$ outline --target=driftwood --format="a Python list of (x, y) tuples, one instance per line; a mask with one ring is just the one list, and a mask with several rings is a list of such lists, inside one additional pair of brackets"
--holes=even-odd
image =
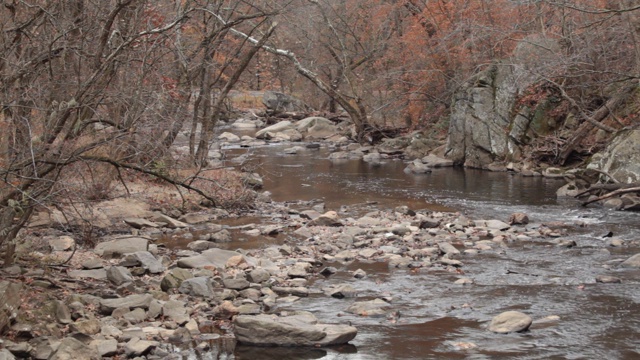
[[(617, 189), (610, 191), (605, 194), (590, 200), (583, 202), (582, 205), (583, 207), (592, 203), (604, 200), (621, 195), (636, 192), (640, 192), (640, 183), (636, 183), (632, 184), (609, 184), (607, 189), (611, 189), (617, 185)], [(591, 188), (586, 191), (576, 196), (584, 195), (588, 191), (594, 187), (589, 187)]]

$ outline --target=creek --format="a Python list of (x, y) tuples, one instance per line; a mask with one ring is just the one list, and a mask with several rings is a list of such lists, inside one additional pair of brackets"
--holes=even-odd
[[(292, 304), (280, 305), (278, 310), (309, 310), (326, 323), (350, 323), (358, 328), (359, 334), (349, 345), (332, 348), (260, 348), (238, 345), (235, 355), (237, 359), (442, 359), (486, 359), (503, 358), (526, 359), (638, 359), (640, 353), (640, 270), (616, 269), (616, 263), (640, 252), (636, 242), (640, 235), (640, 214), (610, 211), (599, 208), (581, 208), (577, 202), (556, 200), (555, 190), (565, 183), (558, 180), (466, 169), (444, 168), (422, 175), (405, 174), (402, 160), (391, 160), (375, 165), (358, 160), (328, 160), (329, 149), (305, 149), (294, 155), (287, 155), (282, 152), (292, 144), (250, 148), (231, 148), (223, 150), (228, 161), (239, 156), (248, 159), (244, 166), (255, 168), (264, 178), (264, 190), (271, 191), (273, 201), (293, 202), (300, 200), (323, 202), (328, 210), (355, 209), (363, 214), (376, 209), (406, 205), (410, 208), (460, 212), (472, 219), (496, 219), (504, 221), (514, 212), (525, 212), (531, 220), (530, 227), (553, 222), (565, 223), (563, 239), (575, 240), (577, 246), (566, 248), (539, 239), (509, 243), (486, 252), (458, 257), (464, 262), (463, 274), (447, 272), (440, 268), (425, 268), (418, 271), (391, 269), (381, 262), (356, 262), (344, 265), (337, 263), (327, 264), (338, 268), (338, 273), (327, 278), (316, 279), (314, 286), (349, 283), (359, 291), (358, 300), (368, 300), (384, 295), (393, 297), (392, 306), (397, 315), (393, 319), (356, 316), (343, 312), (354, 299), (334, 299), (323, 295), (311, 296)], [(529, 332), (504, 335), (490, 333), (486, 327), (493, 316), (509, 309), (528, 313), (535, 321)], [(602, 274), (613, 275), (623, 280), (618, 284), (596, 283), (595, 277)], [(634, 245), (619, 247), (608, 247), (609, 233)], [(353, 279), (350, 272), (359, 268), (365, 270), (369, 276), (360, 280)], [(463, 276), (473, 279), (474, 285), (457, 285), (453, 282)], [(250, 244), (234, 243), (238, 248)]]

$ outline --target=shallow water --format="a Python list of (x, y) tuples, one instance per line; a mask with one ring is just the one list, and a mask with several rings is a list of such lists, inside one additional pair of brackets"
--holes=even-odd
[[(575, 248), (559, 248), (545, 241), (513, 242), (496, 251), (460, 258), (465, 264), (462, 275), (434, 269), (421, 269), (417, 271), (388, 270), (385, 263), (353, 263), (349, 265), (329, 264), (339, 268), (339, 272), (329, 278), (317, 280), (315, 285), (323, 286), (348, 282), (361, 292), (359, 300), (388, 295), (393, 296), (392, 307), (401, 315), (397, 319), (358, 317), (343, 312), (356, 299), (333, 299), (319, 294), (285, 307), (312, 311), (323, 322), (351, 322), (360, 332), (348, 346), (324, 349), (296, 349), (236, 347), (236, 359), (493, 359), (497, 358), (542, 359), (640, 359), (640, 270), (615, 270), (615, 263), (640, 251), (636, 248), (609, 248), (601, 236), (610, 231), (624, 240), (637, 240), (640, 236), (640, 214), (615, 212), (594, 208), (581, 208), (576, 202), (557, 202), (554, 191), (564, 183), (558, 180), (464, 169), (435, 169), (431, 174), (415, 175), (403, 173), (405, 165), (401, 160), (390, 160), (377, 166), (357, 160), (329, 161), (327, 149), (307, 149), (296, 155), (284, 155), (285, 144), (254, 149), (228, 149), (226, 154), (229, 159), (250, 151), (249, 165), (256, 167), (265, 178), (265, 187), (276, 201), (321, 199), (329, 210), (339, 210), (341, 206), (369, 204), (362, 210), (407, 205), (411, 208), (463, 212), (473, 219), (494, 218), (506, 221), (512, 212), (526, 212), (534, 225), (545, 222), (562, 221), (571, 225), (565, 238), (576, 240)], [(536, 320), (559, 315), (559, 320), (534, 324), (528, 333), (501, 335), (490, 333), (486, 327), (493, 316), (509, 309), (527, 313)], [(608, 274), (622, 278), (622, 284), (595, 284), (595, 275)], [(370, 275), (362, 280), (351, 279), (350, 272), (358, 268), (364, 269)], [(474, 279), (475, 284), (463, 286), (452, 283), (462, 276)]]

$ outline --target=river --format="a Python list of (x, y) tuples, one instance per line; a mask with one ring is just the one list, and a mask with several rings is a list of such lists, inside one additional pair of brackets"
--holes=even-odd
[[(348, 282), (361, 292), (360, 300), (368, 300), (385, 293), (393, 297), (392, 305), (399, 315), (397, 319), (360, 317), (344, 313), (350, 300), (313, 296), (279, 309), (309, 310), (324, 322), (351, 323), (359, 329), (359, 335), (347, 346), (318, 349), (236, 347), (236, 359), (247, 359), (457, 359), (638, 359), (640, 353), (640, 270), (616, 270), (616, 263), (639, 252), (640, 218), (638, 213), (624, 213), (595, 208), (581, 208), (577, 202), (556, 200), (555, 192), (564, 182), (540, 177), (524, 177), (517, 174), (446, 168), (422, 175), (405, 174), (402, 160), (391, 160), (373, 166), (360, 160), (328, 160), (329, 149), (305, 149), (294, 156), (282, 153), (289, 144), (250, 148), (232, 148), (225, 150), (227, 160), (242, 155), (249, 156), (245, 167), (255, 168), (264, 178), (264, 189), (270, 191), (274, 201), (316, 200), (325, 204), (327, 210), (340, 210), (343, 206), (361, 207), (363, 212), (406, 205), (413, 209), (428, 209), (436, 211), (459, 211), (473, 219), (497, 219), (506, 221), (512, 212), (528, 213), (532, 227), (549, 222), (568, 223), (565, 238), (574, 240), (578, 246), (568, 248), (558, 247), (550, 242), (537, 240), (509, 243), (497, 250), (462, 257), (465, 275), (476, 282), (465, 286), (452, 284), (461, 275), (436, 269), (408, 270), (389, 270), (384, 263), (354, 263), (342, 266), (333, 263), (340, 271), (332, 277), (316, 280), (316, 287)], [(486, 327), (493, 316), (508, 310), (523, 311), (537, 321), (527, 333), (500, 335), (489, 332)], [(606, 236), (609, 232), (633, 245), (624, 247), (610, 247)], [(595, 283), (595, 277), (601, 274), (613, 275), (622, 279), (620, 284)], [(363, 268), (370, 275), (361, 281), (351, 278), (350, 271)]]

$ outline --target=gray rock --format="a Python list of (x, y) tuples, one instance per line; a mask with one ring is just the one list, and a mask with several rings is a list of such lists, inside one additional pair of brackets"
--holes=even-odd
[(224, 229), (222, 230), (214, 233), (210, 235), (210, 241), (217, 243), (227, 243), (232, 241), (231, 233), (228, 230)]
[(389, 303), (381, 299), (375, 299), (368, 301), (356, 302), (347, 308), (346, 312), (354, 314), (361, 316), (367, 316), (371, 317), (380, 316), (385, 316), (391, 308)]
[(239, 136), (229, 132), (224, 132), (218, 136), (219, 141), (220, 140), (223, 140), (229, 142), (238, 142), (241, 140)]
[(189, 213), (183, 215), (179, 217), (179, 220), (185, 223), (193, 225), (194, 224), (198, 224), (206, 222), (212, 220), (212, 216), (209, 214)]
[(137, 266), (141, 267), (149, 272), (149, 273), (154, 274), (161, 273), (165, 271), (165, 266), (153, 256), (154, 255), (147, 251), (138, 251), (133, 253), (127, 254), (124, 258), (120, 263), (121, 267), (122, 266), (132, 267)]
[(442, 158), (438, 156), (431, 154), (426, 156), (421, 159), (422, 163), (423, 163), (429, 167), (433, 168), (446, 167), (450, 167), (454, 165), (453, 161), (449, 159)]
[(72, 332), (78, 332), (87, 335), (94, 335), (100, 333), (101, 329), (101, 323), (96, 319), (90, 319), (86, 320), (79, 320), (69, 325), (69, 327)]
[(365, 271), (361, 269), (357, 269), (353, 274), (353, 277), (359, 279), (365, 278), (367, 275)]
[(22, 301), (21, 296), (22, 284), (5, 281), (0, 281), (0, 334), (2, 334), (10, 325), (13, 319), (17, 317), (18, 313), (18, 309)]
[(265, 269), (261, 267), (258, 267), (249, 272), (248, 277), (249, 280), (254, 283), (262, 283), (269, 280), (270, 276), (271, 276), (269, 272)]
[(134, 294), (123, 298), (107, 299), (101, 299), (100, 304), (101, 312), (105, 314), (110, 315), (115, 309), (125, 307), (132, 309), (137, 308), (149, 309), (149, 303), (153, 300), (153, 296), (150, 294)]
[(73, 322), (71, 317), (71, 313), (68, 306), (64, 302), (57, 300), (51, 300), (50, 304), (55, 314), (57, 321), (62, 324), (69, 324)]
[(165, 317), (170, 319), (176, 323), (181, 326), (188, 322), (190, 319), (184, 302), (176, 300), (169, 300), (164, 304), (162, 308), (162, 312)]
[(166, 292), (170, 289), (175, 288), (179, 288), (183, 281), (189, 279), (193, 278), (195, 276), (191, 272), (185, 269), (179, 268), (174, 268), (169, 271), (163, 278), (160, 285), (162, 290)]
[(100, 360), (101, 358), (96, 349), (72, 337), (67, 337), (62, 340), (56, 350), (49, 358), (49, 360)]
[(68, 276), (75, 278), (90, 278), (99, 280), (103, 280), (107, 279), (107, 274), (105, 269), (94, 269), (92, 270), (72, 270), (68, 272)]
[(69, 236), (61, 236), (56, 238), (52, 239), (49, 240), (49, 246), (51, 247), (52, 251), (65, 251), (72, 250), (75, 245), (75, 240)]
[(491, 322), (489, 326), (489, 330), (493, 332), (505, 334), (508, 333), (525, 331), (529, 328), (532, 323), (532, 318), (525, 314), (520, 312), (514, 311), (508, 311), (500, 314), (494, 317)]
[(293, 129), (294, 125), (289, 121), (281, 121), (273, 125), (267, 127), (256, 132), (255, 137), (258, 139), (269, 139), (274, 135), (270, 135), (270, 133), (273, 134), (285, 131), (286, 130)]
[(118, 257), (124, 254), (140, 251), (148, 251), (148, 239), (137, 237), (126, 237), (100, 243), (95, 247), (94, 252), (99, 255), (106, 258)]
[(638, 253), (629, 258), (620, 264), (620, 267), (627, 268), (640, 268), (640, 253)]
[(279, 92), (271, 91), (265, 91), (263, 95), (262, 102), (266, 108), (275, 112), (305, 112), (311, 109), (310, 107), (300, 100), (296, 98)]
[(623, 183), (629, 183), (640, 182), (640, 129), (631, 129), (618, 132), (613, 140), (609, 142), (607, 146), (603, 151), (592, 156), (591, 161), (587, 168), (603, 171), (609, 174), (617, 181)]
[(274, 292), (280, 295), (291, 295), (299, 297), (308, 297), (309, 295), (309, 290), (308, 288), (299, 286), (300, 287), (288, 287), (274, 286), (272, 289)]
[(338, 218), (338, 214), (334, 211), (329, 211), (320, 216), (313, 220), (309, 221), (308, 226), (341, 226), (343, 225)]
[(143, 322), (146, 318), (146, 313), (143, 309), (139, 308), (138, 308), (123, 314), (122, 318), (129, 322), (131, 324), (137, 324)]
[(206, 240), (197, 240), (187, 244), (187, 248), (194, 251), (198, 252), (202, 252), (206, 250), (219, 247), (219, 245), (213, 242)]
[(424, 174), (432, 172), (432, 169), (427, 165), (423, 163), (419, 160), (415, 160), (407, 166), (404, 170), (405, 173), (422, 174)]
[(512, 214), (509, 219), (509, 224), (512, 225), (525, 225), (529, 223), (529, 218), (527, 214), (518, 212)]
[(447, 242), (441, 242), (437, 244), (439, 248), (444, 254), (455, 255), (459, 255), (460, 251), (451, 244)]
[(178, 260), (177, 265), (183, 268), (195, 268), (214, 267), (218, 269), (224, 269), (226, 263), (231, 257), (239, 255), (239, 252), (224, 250), (215, 248), (207, 250), (196, 256), (189, 257)]
[(133, 278), (130, 272), (127, 268), (120, 266), (111, 266), (106, 272), (108, 280), (115, 285), (118, 286), (128, 282), (132, 282)]
[(136, 229), (141, 229), (147, 227), (151, 228), (155, 228), (160, 227), (160, 225), (151, 221), (141, 218), (125, 218), (123, 221), (128, 225)]
[(111, 357), (116, 355), (118, 350), (118, 344), (117, 340), (113, 339), (105, 339), (107, 340), (100, 339), (96, 339), (91, 342), (89, 346), (96, 349), (97, 353), (102, 357)]
[(140, 356), (145, 355), (158, 346), (159, 342), (155, 341), (141, 340), (137, 337), (132, 339), (126, 343), (125, 348), (125, 353), (130, 357)]
[(83, 269), (99, 269), (105, 267), (100, 259), (94, 259), (96, 258), (93, 259), (89, 259), (83, 262), (82, 265)]
[(241, 277), (236, 277), (238, 278), (227, 278), (223, 279), (223, 283), (225, 287), (226, 288), (234, 290), (242, 290), (247, 288), (251, 285), (250, 284), (246, 279)]
[(348, 284), (339, 285), (333, 286), (323, 289), (324, 293), (329, 296), (340, 299), (347, 298), (352, 298), (357, 297), (358, 293), (357, 290)]
[(160, 223), (165, 224), (166, 227), (174, 229), (180, 228), (184, 228), (188, 227), (188, 224), (172, 218), (159, 212), (155, 212), (150, 216), (151, 220), (157, 223)]
[(214, 296), (213, 290), (213, 286), (211, 278), (202, 276), (204, 277), (196, 277), (184, 280), (179, 287), (178, 290), (181, 293), (199, 297), (210, 298)]
[(0, 349), (0, 360), (13, 360), (17, 359), (15, 357), (9, 350), (5, 349)]
[(273, 315), (258, 315), (254, 316), (240, 315), (234, 318), (235, 335), (239, 342), (243, 344), (266, 346), (324, 346), (344, 344), (356, 337), (358, 331), (355, 327), (344, 325), (319, 324), (314, 316), (309, 314), (298, 314), (280, 317)]
[(599, 283), (621, 283), (622, 281), (620, 278), (612, 276), (606, 275), (599, 275), (594, 279)]

